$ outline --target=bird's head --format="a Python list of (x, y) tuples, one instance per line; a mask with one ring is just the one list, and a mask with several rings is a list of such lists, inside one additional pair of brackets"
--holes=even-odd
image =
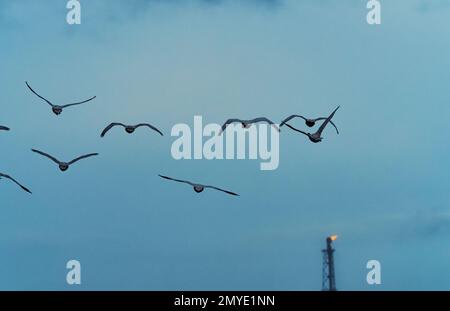
[(62, 107), (58, 106), (54, 106), (53, 108), (52, 106), (52, 110), (54, 114), (59, 115), (61, 114), (63, 110)]
[(69, 164), (67, 163), (60, 163), (59, 165), (59, 169), (64, 172), (64, 171), (68, 170), (69, 166)]
[(125, 131), (130, 134), (134, 132), (135, 130), (135, 128), (130, 126), (126, 126), (128, 127), (125, 127)]

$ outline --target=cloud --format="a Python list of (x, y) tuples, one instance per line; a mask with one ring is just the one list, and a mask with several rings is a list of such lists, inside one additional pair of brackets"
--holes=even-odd
[(450, 235), (450, 213), (436, 213), (427, 215), (421, 214), (422, 215), (417, 215), (414, 222), (416, 226), (416, 230), (415, 231), (419, 234), (429, 236), (433, 236)]
[(378, 225), (385, 228), (383, 229), (393, 236), (403, 239), (432, 238), (437, 238), (450, 235), (450, 212), (445, 212), (433, 210), (422, 210), (406, 215), (393, 215), (387, 218), (383, 221), (379, 219)]
[(270, 8), (275, 8), (281, 5), (286, 0), (129, 0), (125, 1), (119, 0), (109, 0), (104, 2), (108, 5), (118, 5), (132, 11), (139, 11), (147, 8), (152, 5), (193, 5), (214, 6), (230, 4), (234, 4), (254, 6), (260, 6)]
[(85, 12), (89, 11), (90, 16), (95, 17), (98, 22), (103, 23), (107, 23), (111, 22), (120, 24), (125, 23), (145, 17), (152, 12), (159, 15), (174, 12), (182, 14), (190, 9), (200, 9), (217, 8), (225, 6), (236, 6), (240, 9), (273, 11), (281, 7), (287, 0), (125, 0), (96, 0), (98, 1), (86, 2), (81, 1), (82, 5), (82, 10)]
[(419, 2), (418, 6), (417, 6), (419, 11), (423, 13), (429, 13), (427, 12), (437, 11), (450, 8), (450, 0), (439, 0), (431, 1), (427, 0), (423, 0)]

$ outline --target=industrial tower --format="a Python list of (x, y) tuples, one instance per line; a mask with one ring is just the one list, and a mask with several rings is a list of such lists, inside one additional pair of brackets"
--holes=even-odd
[(335, 250), (334, 250), (331, 243), (337, 239), (337, 235), (334, 235), (326, 238), (327, 248), (322, 250), (323, 254), (323, 268), (322, 287), (322, 291), (336, 291), (335, 275), (334, 266), (334, 258), (333, 254)]

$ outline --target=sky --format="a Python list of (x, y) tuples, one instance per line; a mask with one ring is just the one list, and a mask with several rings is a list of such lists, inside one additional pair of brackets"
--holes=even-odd
[[(0, 0), (0, 124), (11, 127), (11, 132), (0, 132), (0, 172), (11, 174), (34, 192), (30, 196), (5, 179), (0, 180), (0, 290), (321, 290), (323, 249), (327, 235), (339, 234), (335, 247), (336, 282), (338, 290), (450, 290), (450, 217), (449, 170), (450, 96), (447, 89), (450, 78), (450, 0), (408, 0), (382, 1), (382, 25), (367, 25), (366, 1), (350, 0), (172, 0), (100, 0), (82, 1), (82, 25), (67, 25), (65, 1)], [(323, 143), (312, 144), (302, 135), (283, 128), (280, 137), (280, 164), (277, 170), (261, 171), (255, 160), (173, 160), (170, 150), (175, 137), (170, 136), (172, 126), (179, 123), (193, 124), (194, 115), (201, 115), (206, 123), (220, 123), (229, 117), (249, 118), (265, 116), (278, 121), (293, 113), (312, 117), (327, 115), (340, 104), (334, 119), (341, 133), (326, 128)], [(100, 131), (112, 121), (131, 123), (149, 122), (164, 131), (164, 138), (142, 129), (129, 136), (117, 128), (101, 139)], [(240, 193), (240, 198), (209, 190), (198, 195), (188, 187), (160, 179), (159, 174), (215, 185)], [(54, 102), (66, 103), (97, 96), (93, 102), (67, 109), (58, 117), (25, 87), (25, 81)], [(66, 161), (84, 153), (99, 152), (100, 156), (80, 162), (62, 174), (55, 164), (31, 152), (31, 148), (44, 150)], [(82, 285), (70, 287), (66, 282), (66, 263), (74, 258), (81, 263)], [(370, 286), (366, 281), (368, 260), (380, 261), (382, 285)], [(299, 119), (291, 124), (304, 129)]]

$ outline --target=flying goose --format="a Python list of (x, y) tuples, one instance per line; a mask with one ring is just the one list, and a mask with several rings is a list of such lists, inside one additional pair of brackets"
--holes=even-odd
[(321, 142), (323, 138), (322, 139), (321, 135), (327, 124), (331, 122), (331, 120), (336, 112), (340, 107), (339, 105), (331, 114), (321, 125), (317, 132), (310, 134), (312, 133), (307, 133), (303, 131), (297, 129), (286, 123), (285, 125), (292, 129), (305, 135), (309, 138), (311, 142), (316, 143)]
[(161, 175), (158, 175), (162, 178), (173, 181), (187, 184), (193, 187), (193, 188), (196, 193), (200, 193), (207, 189), (207, 188), (216, 190), (224, 192), (231, 195), (238, 196), (240, 195), (217, 187), (205, 185), (189, 182), (191, 181), (187, 181), (176, 179), (169, 177)]
[(89, 102), (90, 101), (96, 98), (96, 96), (94, 96), (84, 101), (80, 102), (73, 103), (64, 105), (55, 105), (45, 98), (40, 95), (34, 91), (28, 83), (29, 82), (25, 82), (27, 86), (35, 95), (49, 104), (52, 108), (53, 113), (56, 115), (60, 115), (65, 108), (72, 106), (78, 105)]
[(223, 124), (220, 135), (221, 133), (225, 131), (226, 127), (230, 124), (235, 123), (241, 123), (243, 128), (248, 129), (252, 124), (260, 122), (265, 122), (273, 126), (279, 131), (281, 130), (276, 126), (276, 124), (267, 118), (263, 117), (259, 117), (251, 120), (244, 120), (235, 118), (229, 119)]
[(9, 179), (10, 180), (19, 186), (25, 191), (31, 194), (33, 193), (28, 189), (22, 185), (20, 183), (10, 176), (2, 173), (0, 173), (0, 179), (3, 178)]
[(62, 162), (58, 160), (54, 157), (48, 154), (38, 150), (32, 149), (30, 149), (34, 152), (46, 157), (50, 159), (54, 162), (58, 164), (60, 170), (62, 171), (66, 171), (70, 166), (71, 165), (80, 160), (83, 159), (93, 156), (97, 156), (99, 154), (97, 153), (93, 153), (85, 155), (78, 157), (73, 160), (69, 162)]
[(104, 137), (107, 132), (111, 129), (116, 126), (120, 126), (124, 127), (125, 131), (129, 134), (133, 133), (137, 128), (142, 127), (147, 127), (157, 132), (162, 136), (163, 136), (163, 133), (158, 129), (150, 124), (146, 123), (142, 123), (135, 125), (126, 125), (121, 123), (115, 122), (114, 122), (110, 124), (102, 131), (101, 136), (102, 137)]
[[(288, 122), (293, 119), (299, 117), (297, 118), (302, 118), (305, 122), (305, 124), (309, 127), (314, 127), (317, 121), (324, 120), (328, 119), (324, 117), (322, 117), (311, 119), (305, 118), (304, 116), (298, 115), (291, 115), (282, 121), (280, 125), (280, 128)], [(331, 121), (330, 122), (334, 127), (336, 130), (337, 134), (339, 134), (339, 131), (336, 125)]]

